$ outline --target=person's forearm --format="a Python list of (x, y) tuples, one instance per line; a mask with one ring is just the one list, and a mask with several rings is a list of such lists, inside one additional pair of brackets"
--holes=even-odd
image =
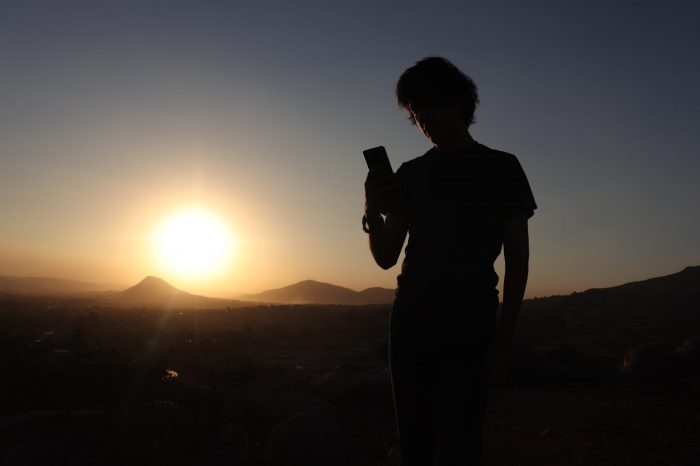
[(370, 231), (369, 236), (369, 246), (373, 257), (378, 265), (384, 269), (388, 269), (393, 264), (389, 264), (386, 257), (386, 251), (384, 233), (384, 221), (380, 214), (367, 214), (367, 224)]
[(502, 332), (512, 335), (514, 331), (518, 313), (522, 303), (528, 277), (528, 258), (526, 256), (522, 258), (512, 258), (506, 262), (504, 281), (504, 293), (499, 326)]

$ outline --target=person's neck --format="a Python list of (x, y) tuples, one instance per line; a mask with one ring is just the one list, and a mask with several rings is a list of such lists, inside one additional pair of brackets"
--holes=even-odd
[(434, 146), (438, 153), (442, 154), (447, 155), (458, 153), (462, 151), (475, 142), (467, 130), (464, 134), (458, 137), (439, 145)]

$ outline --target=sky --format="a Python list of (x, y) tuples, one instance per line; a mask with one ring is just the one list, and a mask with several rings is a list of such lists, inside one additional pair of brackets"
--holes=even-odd
[[(430, 144), (409, 122), (395, 101), (394, 86), (402, 71), (427, 55), (440, 55), (448, 58), (476, 81), (481, 102), (470, 134), (486, 146), (516, 154), (524, 169), (539, 207), (530, 221), (530, 276), (526, 297), (564, 294), (672, 273), (700, 262), (699, 159), (700, 87), (700, 5), (692, 1), (478, 2), (377, 1), (220, 2), (200, 1), (1, 2), (0, 23), (0, 275), (45, 276), (128, 285), (154, 274), (187, 291), (227, 297), (284, 286), (308, 278), (358, 289), (374, 286), (394, 287), (400, 264), (385, 272), (373, 262), (361, 224), (366, 167), (361, 150), (384, 144), (394, 167), (429, 150)], [(217, 216), (233, 239), (231, 252), (215, 273), (195, 278), (169, 269), (159, 258), (153, 234), (170, 215), (196, 207)], [(496, 265), (502, 280), (503, 260)]]

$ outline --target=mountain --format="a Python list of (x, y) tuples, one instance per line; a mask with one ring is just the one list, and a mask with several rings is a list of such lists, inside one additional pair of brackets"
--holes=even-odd
[(119, 290), (123, 290), (126, 286), (117, 284), (102, 284), (46, 277), (32, 277), (0, 276), (0, 293), (24, 295), (66, 295), (86, 293), (92, 293)]
[(375, 304), (392, 303), (394, 299), (395, 295), (395, 290), (386, 288), (376, 287), (371, 287), (358, 292), (358, 296), (361, 304)]
[[(700, 266), (690, 266), (677, 273), (624, 284), (606, 288), (596, 288), (563, 296), (553, 296), (526, 300), (524, 306), (529, 309), (565, 309), (565, 314), (583, 309), (591, 315), (599, 313), (607, 314), (600, 321), (615, 319), (625, 320), (622, 316), (626, 311), (620, 309), (647, 309), (665, 299), (667, 304), (673, 303), (685, 308), (691, 305), (685, 302), (692, 297), (700, 298)], [(351, 289), (327, 283), (310, 280), (305, 280), (285, 287), (267, 290), (257, 294), (241, 296), (241, 299), (259, 302), (285, 304), (390, 304), (394, 298), (394, 289), (374, 287), (357, 292)]]
[(589, 289), (582, 292), (575, 292), (569, 295), (530, 299), (524, 302), (523, 309), (518, 318), (521, 326), (536, 332), (548, 328), (557, 328), (560, 332), (573, 331), (582, 334), (586, 332), (615, 331), (620, 332), (632, 340), (636, 334), (648, 331), (658, 336), (663, 329), (672, 329), (700, 336), (700, 266), (691, 266), (673, 274), (627, 283), (613, 287)]
[(244, 301), (205, 297), (198, 295), (194, 295), (178, 289), (158, 277), (148, 276), (135, 285), (115, 295), (110, 303), (122, 307), (141, 307), (175, 309), (211, 309), (249, 306), (258, 304)]
[(120, 293), (120, 298), (123, 302), (143, 304), (146, 303), (165, 303), (180, 299), (187, 299), (193, 296), (185, 292), (174, 287), (158, 277), (148, 276), (137, 284), (125, 290)]
[[(261, 303), (296, 304), (382, 304), (391, 303), (394, 298), (394, 289), (374, 287), (358, 291), (328, 283), (311, 280), (306, 280), (290, 285), (240, 297), (243, 301), (226, 300), (193, 295), (177, 289), (157, 277), (147, 277), (138, 284), (122, 292), (121, 302), (136, 305), (146, 305), (199, 307), (220, 307), (224, 306), (253, 305)], [(526, 307), (533, 308), (567, 307), (566, 313), (584, 310), (590, 314), (586, 317), (599, 313), (605, 314), (600, 321), (618, 318), (622, 319), (626, 309), (646, 309), (664, 302), (668, 304), (674, 303), (684, 308), (689, 305), (683, 301), (694, 296), (700, 299), (700, 266), (693, 266), (676, 273), (606, 288), (595, 288), (565, 296), (554, 296), (526, 301)]]
[(612, 287), (606, 288), (589, 289), (582, 293), (590, 296), (597, 295), (611, 295), (616, 294), (622, 296), (641, 296), (671, 294), (696, 294), (700, 295), (700, 266), (689, 266), (679, 272), (668, 275), (628, 283)]
[(269, 290), (256, 294), (243, 296), (245, 299), (258, 302), (288, 304), (379, 304), (392, 302), (394, 291), (382, 288), (369, 288), (360, 292), (344, 287), (312, 280), (305, 280), (288, 286)]

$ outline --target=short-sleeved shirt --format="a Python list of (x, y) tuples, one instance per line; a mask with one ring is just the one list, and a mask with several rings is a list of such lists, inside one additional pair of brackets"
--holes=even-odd
[(492, 149), (475, 141), (460, 153), (444, 154), (433, 148), (423, 155), (402, 164), (397, 171), (402, 193), (401, 204), (395, 212), (408, 220), (408, 241), (400, 274), (397, 278), (397, 297), (450, 295), (463, 297), (467, 294), (497, 293), (496, 288), (499, 279), (493, 266), (503, 246), (503, 228), (505, 219), (521, 214), (530, 219), (537, 207), (526, 176), (515, 155)]

